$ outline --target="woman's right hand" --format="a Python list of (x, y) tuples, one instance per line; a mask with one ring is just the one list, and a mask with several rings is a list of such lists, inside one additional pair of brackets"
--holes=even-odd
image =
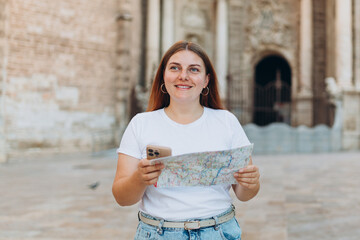
[(152, 185), (156, 183), (157, 182), (163, 168), (164, 168), (164, 164), (162, 163), (158, 163), (154, 165), (151, 165), (149, 160), (145, 158), (146, 159), (141, 159), (138, 164), (138, 172), (141, 180), (144, 184), (148, 185)]

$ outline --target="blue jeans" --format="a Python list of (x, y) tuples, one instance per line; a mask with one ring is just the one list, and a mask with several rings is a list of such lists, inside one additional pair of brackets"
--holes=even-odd
[[(168, 228), (162, 227), (160, 231), (157, 227), (149, 225), (141, 221), (139, 223), (135, 237), (135, 240), (241, 240), (241, 229), (235, 217), (225, 223), (219, 224), (217, 228), (214, 226), (202, 228), (194, 230), (186, 230), (182, 228)], [(233, 209), (231, 207), (230, 209), (219, 215), (216, 216), (219, 217), (228, 213)], [(141, 213), (146, 217), (157, 220), (161, 220), (151, 216)], [(193, 220), (200, 220), (198, 219), (190, 219)]]

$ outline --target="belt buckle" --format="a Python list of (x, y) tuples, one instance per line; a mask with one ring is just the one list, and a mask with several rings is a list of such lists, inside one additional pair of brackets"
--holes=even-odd
[[(188, 222), (184, 222), (184, 229), (187, 230), (191, 230), (200, 229), (201, 227), (200, 225), (200, 221), (186, 221)], [(192, 224), (197, 224), (197, 226), (188, 226)]]

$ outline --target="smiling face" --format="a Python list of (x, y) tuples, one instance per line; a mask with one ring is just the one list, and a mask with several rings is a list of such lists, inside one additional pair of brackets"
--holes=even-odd
[(202, 90), (207, 86), (209, 79), (206, 74), (206, 70), (205, 65), (203, 61), (198, 55), (191, 51), (187, 50), (182, 50), (172, 55), (167, 63), (164, 73), (164, 80), (166, 89), (170, 96), (170, 102), (175, 101), (181, 103), (195, 103), (200, 104), (199, 101), (200, 95)]

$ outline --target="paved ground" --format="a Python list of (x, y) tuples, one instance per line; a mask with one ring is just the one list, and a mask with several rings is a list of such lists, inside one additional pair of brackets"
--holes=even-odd
[[(0, 239), (50, 239), (116, 239), (125, 240), (132, 239), (137, 225), (137, 206), (127, 207), (119, 207), (112, 198), (111, 187), (116, 165), (116, 157), (113, 150), (98, 156), (72, 155), (34, 159), (23, 159), (0, 165)], [(237, 218), (243, 230), (243, 240), (263, 240), (267, 239), (284, 240), (317, 240), (321, 239), (354, 240), (360, 239), (360, 152), (302, 155), (254, 156), (255, 163), (261, 168), (262, 186), (259, 195), (248, 203), (235, 202), (237, 209)], [(98, 188), (92, 190), (88, 185), (99, 182)]]

